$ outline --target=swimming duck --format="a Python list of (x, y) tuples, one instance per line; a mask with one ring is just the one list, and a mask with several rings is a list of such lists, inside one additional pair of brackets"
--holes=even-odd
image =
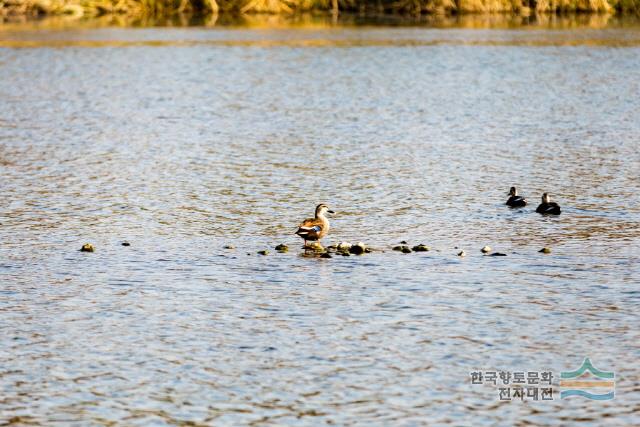
[(511, 196), (509, 198), (505, 204), (511, 207), (521, 207), (526, 206), (527, 202), (525, 198), (520, 196), (518, 196), (518, 193), (516, 187), (511, 187), (509, 193), (507, 194)]
[(328, 206), (322, 203), (315, 208), (315, 218), (305, 219), (300, 225), (295, 234), (297, 234), (305, 240), (305, 246), (307, 245), (307, 241), (317, 241), (324, 237), (328, 234), (330, 227), (329, 221), (326, 216), (327, 213), (334, 214), (333, 210), (329, 210)]
[(537, 207), (536, 211), (537, 213), (559, 215), (561, 212), (560, 206), (556, 202), (551, 202), (548, 193), (544, 193), (542, 196), (542, 203)]

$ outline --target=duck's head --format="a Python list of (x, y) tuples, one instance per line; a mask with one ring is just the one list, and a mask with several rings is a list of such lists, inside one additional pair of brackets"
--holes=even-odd
[(509, 191), (508, 195), (513, 196), (517, 196), (517, 191), (516, 187), (512, 186)]
[(323, 216), (328, 213), (330, 214), (334, 214), (335, 212), (329, 209), (329, 208), (326, 204), (322, 203), (318, 205), (317, 206), (315, 212), (315, 217)]
[(550, 203), (551, 200), (549, 195), (545, 191), (542, 196), (542, 203)]

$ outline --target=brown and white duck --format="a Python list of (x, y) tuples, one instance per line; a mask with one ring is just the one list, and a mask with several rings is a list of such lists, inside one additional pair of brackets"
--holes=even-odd
[(511, 207), (522, 207), (526, 206), (527, 202), (527, 201), (524, 197), (518, 196), (518, 193), (516, 187), (511, 187), (509, 192), (508, 195), (510, 196), (506, 203), (506, 205), (510, 206)]
[(305, 246), (307, 245), (307, 241), (318, 241), (328, 234), (330, 227), (326, 214), (335, 214), (332, 210), (329, 209), (327, 205), (320, 203), (315, 210), (315, 218), (306, 219), (300, 224), (298, 229), (295, 234), (296, 234), (305, 240)]
[(546, 214), (559, 215), (561, 212), (560, 206), (556, 203), (551, 201), (550, 197), (547, 192), (542, 195), (542, 203), (537, 207), (536, 212), (542, 214)]

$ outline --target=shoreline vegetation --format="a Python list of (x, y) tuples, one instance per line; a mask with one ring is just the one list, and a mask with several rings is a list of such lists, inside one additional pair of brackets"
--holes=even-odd
[(0, 0), (0, 22), (14, 19), (64, 15), (74, 17), (125, 16), (168, 16), (176, 14), (184, 14), (215, 15), (219, 14), (240, 15), (262, 14), (285, 15), (293, 15), (303, 13), (327, 13), (336, 16), (341, 13), (407, 15), (412, 16), (453, 16), (469, 14), (512, 14), (522, 16), (545, 14), (561, 15), (571, 13), (600, 14), (640, 14), (640, 0)]

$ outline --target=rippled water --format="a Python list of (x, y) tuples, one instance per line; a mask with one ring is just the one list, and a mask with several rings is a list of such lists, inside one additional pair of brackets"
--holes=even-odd
[[(421, 425), (640, 425), (639, 323), (640, 295), (640, 28), (489, 30), (372, 27), (358, 28), (160, 28), (0, 29), (0, 420), (10, 424), (185, 425)], [(598, 368), (616, 372), (616, 398), (608, 402), (556, 398), (551, 402), (500, 402), (493, 387), (470, 385), (470, 370), (574, 370), (587, 355)], [(361, 240), (385, 252), (328, 259), (304, 256), (294, 228), (321, 201), (337, 211), (327, 243)], [(544, 190), (563, 206), (562, 216), (545, 218), (532, 212)], [(531, 202), (526, 209), (511, 210), (503, 206), (509, 186), (516, 184)], [(430, 245), (432, 251), (405, 255), (389, 249), (402, 240)], [(287, 254), (255, 254), (283, 242), (291, 246)], [(85, 241), (95, 244), (95, 254), (77, 251)], [(507, 257), (482, 256), (484, 244)], [(537, 252), (544, 245), (553, 248), (549, 256)]]

